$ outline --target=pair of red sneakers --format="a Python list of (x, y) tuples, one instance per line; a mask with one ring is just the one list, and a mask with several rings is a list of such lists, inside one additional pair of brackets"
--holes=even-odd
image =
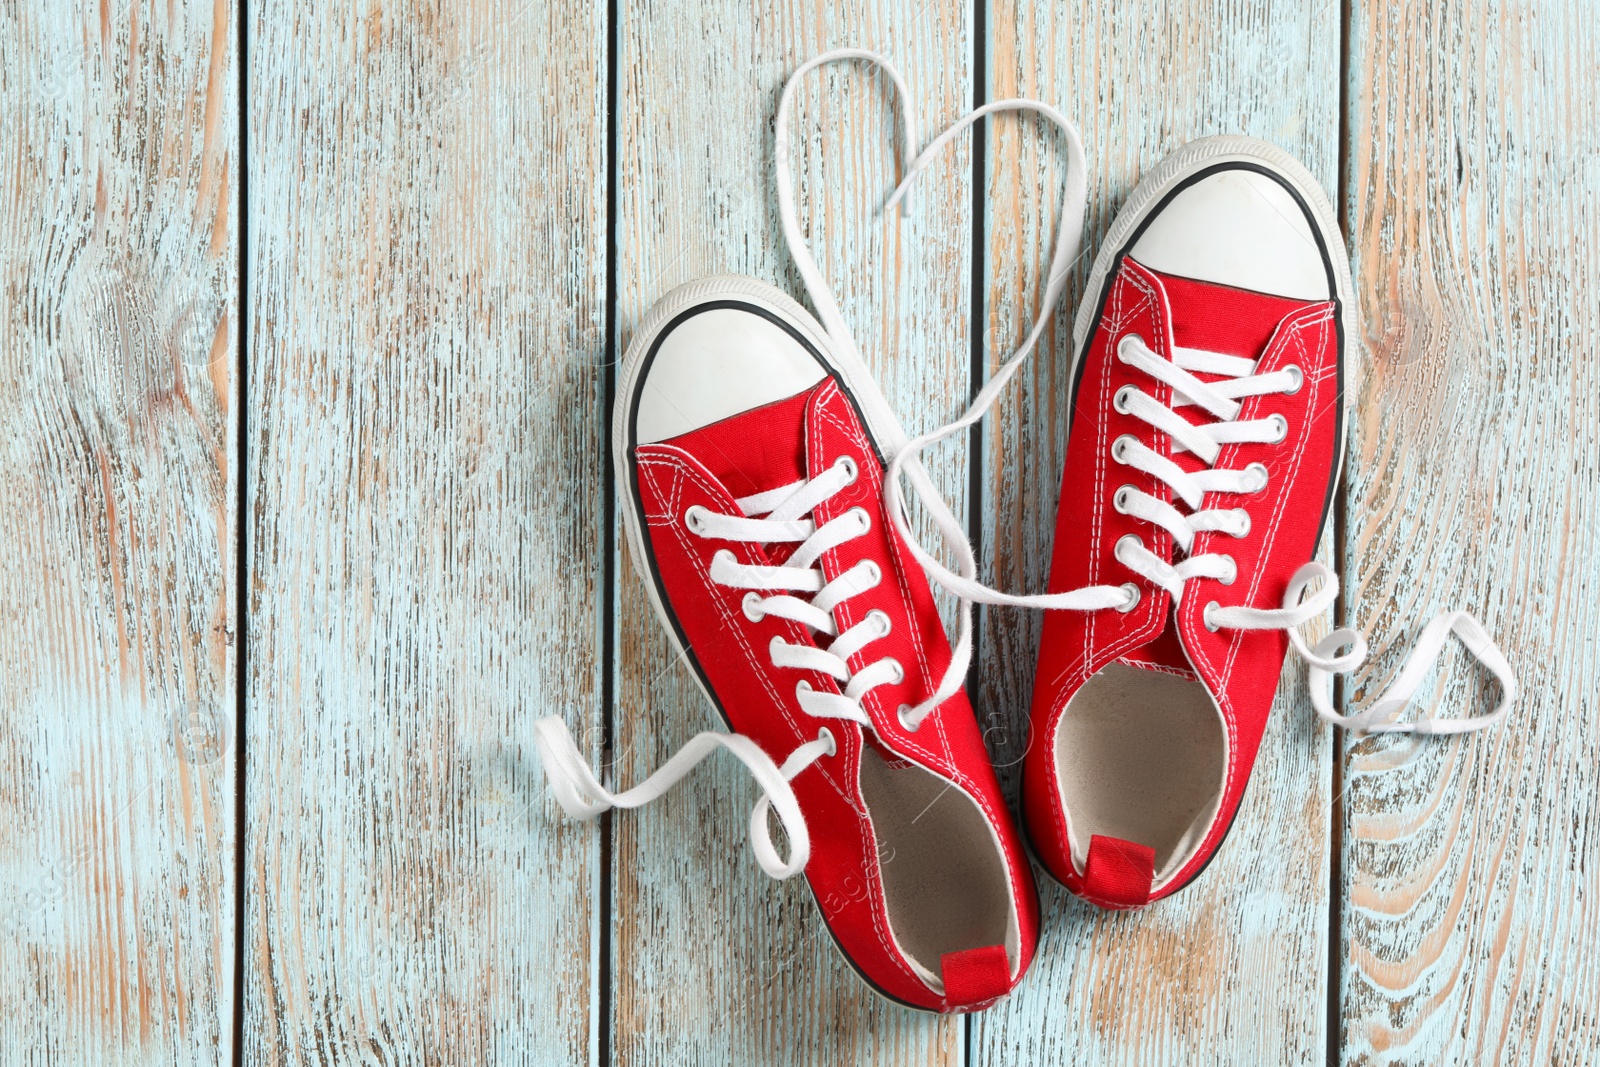
[[(787, 173), (778, 174), (785, 232), (822, 321), (759, 280), (722, 276), (681, 287), (660, 300), (637, 330), (620, 373), (613, 445), (629, 552), (661, 619), (731, 733), (701, 733), (641, 787), (613, 795), (593, 776), (558, 718), (538, 722), (538, 742), (558, 800), (579, 817), (656, 798), (716, 746), (729, 747), (752, 771), (765, 793), (750, 822), (758, 861), (775, 878), (805, 872), (833, 939), (860, 976), (885, 997), (940, 1012), (979, 1010), (1015, 987), (1035, 952), (1039, 908), (1032, 874), (965, 692), (970, 602), (1045, 606), (1021, 808), (1037, 860), (1069, 890), (1105, 908), (1135, 908), (1178, 891), (1199, 875), (1234, 822), (1290, 645), (1311, 665), (1311, 702), (1324, 718), (1356, 729), (1454, 732), (1498, 722), (1514, 697), (1511, 669), (1475, 621), (1459, 612), (1434, 621), (1392, 689), (1367, 713), (1342, 719), (1330, 707), (1328, 672), (1352, 669), (1366, 653), (1359, 636), (1343, 629), (1309, 648), (1295, 628), (1331, 606), (1338, 581), (1313, 562), (1343, 459), (1351, 292), (1333, 210), (1309, 173), (1275, 146), (1239, 137), (1210, 138), (1182, 148), (1139, 183), (1100, 250), (1076, 324), (1070, 434), (1057, 518), (1050, 594), (1008, 597), (977, 584), (971, 551), (916, 458), (921, 446), (977, 420), (1036, 339), (1076, 256), (1085, 190), (1077, 133), (1048, 107), (1012, 100), (974, 111), (909, 166), (907, 184), (947, 139), (990, 110), (1026, 106), (1063, 125), (1070, 149), (1067, 203), (1041, 322), (961, 421), (910, 442), (865, 367), (800, 234)], [(1399, 722), (1399, 711), (1452, 630), (1502, 680), (1503, 700), (1494, 714), (1470, 720)], [(946, 569), (908, 536), (898, 494), (902, 473), (919, 492), (959, 563)], [(962, 598), (962, 624), (953, 653), (930, 588), (929, 574)], [(787, 836), (787, 858), (769, 838), (769, 807)], [(782, 160), (789, 90), (777, 118)]]

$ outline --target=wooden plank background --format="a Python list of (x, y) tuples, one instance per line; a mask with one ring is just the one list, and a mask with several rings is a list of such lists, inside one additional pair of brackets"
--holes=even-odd
[(593, 1056), (600, 861), (594, 829), (551, 818), (519, 725), (535, 714), (564, 713), (599, 752), (603, 489), (602, 403), (605, 254), (605, 24), (591, 5), (530, 4), (513, 14), (490, 2), (417, 10), (264, 3), (253, 9), (250, 66), (251, 649), (248, 668), (244, 1059), (247, 1063), (570, 1063)]
[(207, 1064), (229, 1044), (235, 1007), (235, 589), (238, 512), (238, 121), (234, 9), (230, 3), (149, 6), (115, 1), (98, 5), (0, 5), (0, 524), (0, 1041), (0, 1063)]
[[(1343, 752), (1341, 1055), (1348, 1063), (1579, 1064), (1600, 1060), (1600, 717), (1596, 683), (1600, 574), (1600, 299), (1594, 262), (1600, 247), (1600, 107), (1600, 31), (1593, 6), (1579, 1), (1504, 4), (1478, 0), (1446, 9), (1417, 1), (1363, 9), (1351, 27), (1350, 230), (1371, 370), (1352, 429), (1346, 549), (1350, 616), (1376, 638), (1373, 668), (1356, 685), (1354, 700), (1372, 699), (1422, 619), (1448, 606), (1470, 605), (1496, 635), (1520, 673), (1523, 697), (1514, 719), (1493, 732), (1442, 744), (1358, 739)], [(1446, 715), (1491, 697), (1459, 657), (1429, 694), (1429, 711)]]
[[(0, 8), (0, 731), (0, 1064), (1220, 1063), (1584, 1064), (1600, 1057), (1596, 669), (1600, 490), (1599, 25), (1583, 0), (1355, 3), (870, 0), (759, 9), (730, 0), (685, 4), (347, 5), (113, 0), (84, 10), (34, 1)], [(1239, 825), (1201, 885), (1143, 914), (1102, 915), (1046, 884), (1042, 953), (1019, 994), (975, 1019), (936, 1019), (878, 1002), (833, 954), (803, 886), (767, 881), (744, 840), (754, 789), (732, 761), (715, 760), (655, 807), (581, 826), (559, 816), (527, 740), (529, 718), (558, 712), (625, 784), (714, 720), (655, 624), (616, 532), (606, 445), (612, 365), (651, 302), (676, 284), (720, 270), (753, 274), (799, 292), (773, 203), (772, 118), (783, 79), (804, 58), (842, 44), (881, 49), (906, 73), (925, 138), (980, 100), (1025, 93), (1059, 105), (1080, 124), (1090, 157), (1091, 242), (1146, 168), (1192, 136), (1243, 130), (1302, 156), (1346, 212), (1367, 352), (1338, 524), (1326, 551), (1346, 573), (1345, 615), (1372, 637), (1375, 658), (1347, 695), (1370, 701), (1428, 615), (1450, 605), (1479, 612), (1521, 671), (1525, 699), (1505, 727), (1465, 740), (1345, 740), (1315, 723), (1291, 668)], [(947, 419), (1032, 319), (1059, 202), (1062, 150), (1032, 123), (1007, 117), (938, 162), (908, 223), (877, 212), (900, 167), (886, 80), (842, 65), (811, 75), (794, 120), (802, 222), (884, 389), (913, 430)], [(1012, 589), (1043, 586), (1061, 458), (1071, 300), (1035, 362), (976, 441), (934, 454), (940, 487), (978, 533), (991, 578)], [(1038, 619), (985, 612), (976, 697), (1001, 764), (1020, 758)], [(1426, 695), (1441, 714), (1494, 696), (1458, 655)]]

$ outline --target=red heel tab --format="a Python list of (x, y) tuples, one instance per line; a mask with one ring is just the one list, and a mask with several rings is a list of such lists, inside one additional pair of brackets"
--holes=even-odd
[(1004, 946), (995, 945), (942, 954), (941, 968), (948, 1011), (971, 1011), (986, 1007), (1010, 991), (1012, 983), (1007, 955)]
[(1083, 880), (1082, 895), (1093, 903), (1112, 909), (1129, 909), (1144, 906), (1150, 899), (1155, 854), (1153, 848), (1109, 836), (1092, 835)]

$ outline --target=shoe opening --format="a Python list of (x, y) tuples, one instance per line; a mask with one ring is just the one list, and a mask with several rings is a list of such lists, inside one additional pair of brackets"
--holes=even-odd
[(1158, 888), (1187, 862), (1214, 820), (1221, 801), (1226, 770), (1227, 746), (1221, 715), (1206, 687), (1195, 678), (1113, 662), (1094, 675), (1071, 699), (1059, 725), (1055, 747), (1056, 770), (1067, 814), (1071, 852), (1080, 873), (1085, 869), (1091, 838), (1098, 835), (1147, 846), (1154, 851), (1154, 888)]
[(869, 746), (863, 749), (859, 782), (876, 834), (889, 923), (897, 944), (931, 986), (943, 993), (941, 959), (948, 954), (1003, 944), (1012, 970), (1016, 967), (1019, 934), (1000, 843), (977, 804), (963, 791), (937, 775), (913, 764), (890, 764)]

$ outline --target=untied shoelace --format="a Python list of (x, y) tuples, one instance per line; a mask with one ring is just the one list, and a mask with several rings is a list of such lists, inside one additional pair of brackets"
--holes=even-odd
[[(964, 529), (938, 492), (920, 459), (921, 451), (978, 423), (1035, 349), (1079, 254), (1087, 199), (1087, 166), (1079, 132), (1058, 110), (1037, 101), (1015, 98), (985, 104), (957, 120), (913, 158), (917, 132), (906, 83), (885, 57), (864, 49), (838, 49), (815, 57), (792, 73), (781, 95), (776, 120), (776, 180), (784, 238), (838, 362), (864, 368), (857, 344), (801, 232), (789, 164), (789, 120), (795, 88), (807, 73), (825, 64), (858, 60), (881, 68), (894, 86), (909, 165), (883, 209), (909, 213), (909, 189), (943, 147), (974, 123), (995, 112), (1032, 111), (1060, 129), (1067, 147), (1067, 175), (1056, 239), (1039, 313), (1021, 345), (992, 375), (958, 419), (908, 440), (895, 425), (884, 489), (885, 508), (901, 538), (930, 576), (958, 599), (957, 633), (948, 670), (927, 701), (900, 709), (901, 724), (912, 730), (962, 687), (972, 659), (972, 604), (1080, 611), (1129, 610), (1140, 597), (1137, 584), (1094, 586), (1046, 594), (1007, 594), (977, 581), (976, 559)], [(1337, 598), (1340, 583), (1332, 570), (1313, 560), (1296, 571), (1277, 609), (1208, 605), (1203, 618), (1208, 629), (1282, 629), (1307, 666), (1311, 703), (1318, 716), (1341, 727), (1376, 732), (1458, 733), (1487, 728), (1505, 719), (1516, 696), (1516, 679), (1509, 663), (1475, 618), (1458, 610), (1437, 617), (1425, 627), (1403, 667), (1380, 697), (1365, 711), (1341, 717), (1330, 704), (1331, 676), (1357, 669), (1367, 656), (1365, 640), (1351, 628), (1339, 628), (1310, 646), (1298, 629), (1327, 610)], [(559, 716), (535, 721), (535, 739), (557, 800), (572, 818), (591, 819), (612, 807), (636, 808), (661, 796), (720, 746), (744, 762), (763, 793), (749, 820), (757, 863), (773, 878), (786, 878), (804, 869), (810, 850), (809, 832), (790, 780), (837, 747), (826, 726), (779, 764), (747, 736), (713, 731), (700, 732), (642, 783), (621, 793), (608, 790), (594, 775)], [(1272, 420), (1237, 421), (1239, 397), (1299, 388), (1291, 374), (1256, 375), (1254, 360), (1184, 348), (1169, 361), (1152, 352), (1141, 338), (1120, 345), (1117, 358), (1172, 388), (1173, 404), (1165, 407), (1140, 389), (1118, 395), (1118, 407), (1174, 438), (1175, 449), (1192, 451), (1210, 466), (1222, 443), (1274, 440)], [(881, 634), (864, 632), (867, 620), (840, 634), (829, 610), (860, 588), (841, 589), (855, 568), (824, 586), (820, 570), (805, 566), (743, 568), (719, 552), (711, 579), (739, 587), (784, 588), (778, 596), (744, 600), (747, 615), (770, 610), (832, 638), (827, 649), (772, 642), (774, 665), (824, 670), (846, 685), (843, 694), (797, 693), (802, 711), (814, 717), (848, 719), (872, 728), (859, 700), (876, 685), (895, 680), (893, 660), (880, 660), (853, 674), (843, 661)], [(1118, 494), (1115, 507), (1168, 530), (1185, 550), (1198, 530), (1244, 536), (1238, 514), (1199, 508), (1206, 491), (1247, 492), (1259, 472), (1218, 470), (1189, 473), (1132, 438), (1114, 443), (1114, 460), (1158, 477), (1191, 509), (1188, 513), (1138, 490)], [(749, 518), (703, 515), (696, 533), (746, 542), (802, 541), (794, 554), (809, 566), (821, 552), (814, 540), (855, 537), (836, 527), (844, 515), (819, 529), (802, 517), (838, 488), (820, 477), (738, 502)], [(1469, 719), (1401, 719), (1400, 715), (1453, 634), (1500, 681), (1502, 699), (1490, 714)], [(1127, 537), (1115, 549), (1118, 561), (1181, 600), (1188, 577), (1231, 578), (1232, 557), (1214, 552), (1170, 564)], [(954, 571), (923, 547), (909, 529), (901, 488), (902, 476), (910, 484), (957, 563)], [(768, 830), (767, 811), (775, 813), (791, 846), (787, 860), (779, 854)], [(1200, 403), (1217, 421), (1196, 426), (1172, 408)], [(1221, 382), (1203, 382), (1196, 373), (1225, 377)], [(808, 591), (811, 602), (790, 595)]]

